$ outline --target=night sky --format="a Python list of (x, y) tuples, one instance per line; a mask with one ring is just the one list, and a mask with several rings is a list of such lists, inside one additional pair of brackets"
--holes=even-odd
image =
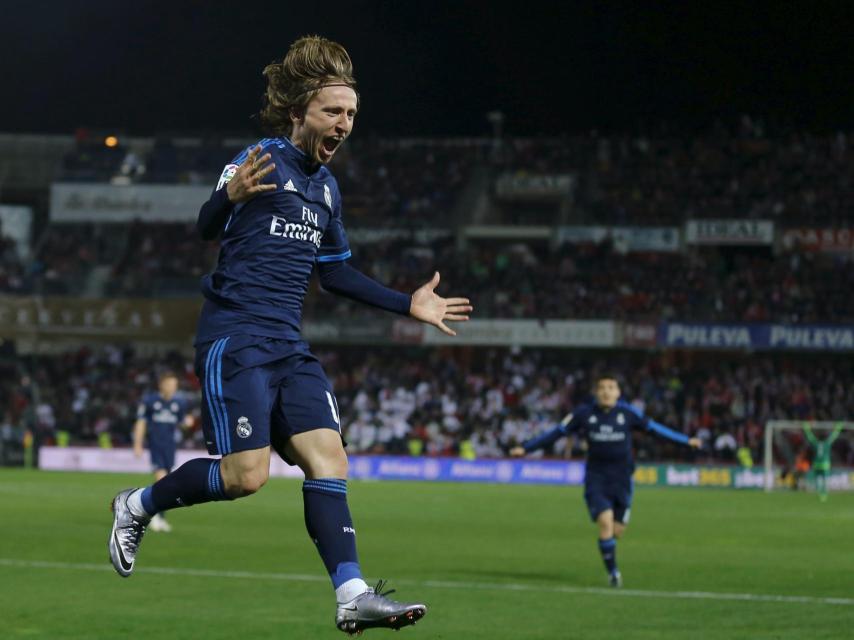
[(664, 121), (695, 127), (745, 112), (816, 130), (854, 125), (854, 3), (794, 3), (648, 2), (643, 5), (594, 3), (365, 1), (337, 2), (102, 1), (0, 2), (0, 74), (3, 90), (1, 131), (68, 133), (81, 126), (139, 134), (160, 132), (251, 131), (264, 86), (261, 71), (266, 63), (283, 56), (293, 39), (314, 32), (342, 42), (352, 56), (363, 103), (355, 131), (383, 135), (483, 135), (490, 130), (484, 113), (497, 108), (506, 114), (509, 133), (556, 135), (593, 129), (630, 130)]

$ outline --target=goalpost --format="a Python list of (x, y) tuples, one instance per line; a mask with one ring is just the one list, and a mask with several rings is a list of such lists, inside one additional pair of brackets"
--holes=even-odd
[(803, 426), (808, 423), (818, 439), (825, 439), (839, 424), (843, 425), (839, 438), (854, 435), (854, 422), (842, 421), (810, 421), (774, 420), (766, 422), (764, 436), (764, 483), (765, 491), (771, 491), (776, 487), (777, 474), (774, 463), (775, 448), (785, 462), (784, 466), (794, 472), (795, 468), (795, 452), (789, 439), (784, 436), (788, 432), (803, 434)]

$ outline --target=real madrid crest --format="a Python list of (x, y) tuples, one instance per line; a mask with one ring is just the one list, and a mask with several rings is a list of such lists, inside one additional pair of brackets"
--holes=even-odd
[(241, 438), (247, 438), (251, 435), (252, 431), (252, 427), (247, 417), (242, 416), (238, 418), (236, 429), (236, 434)]

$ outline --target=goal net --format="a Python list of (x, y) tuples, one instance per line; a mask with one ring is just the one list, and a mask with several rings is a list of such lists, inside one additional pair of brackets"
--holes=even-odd
[(827, 485), (829, 490), (854, 490), (854, 426), (854, 422), (840, 421), (807, 421), (776, 420), (766, 422), (764, 436), (764, 486), (766, 491), (783, 488), (794, 489), (812, 489), (813, 465), (817, 454), (816, 447), (807, 437), (804, 426), (808, 425), (816, 441), (826, 441), (839, 426), (839, 433), (831, 445), (830, 459), (831, 467), (827, 477)]

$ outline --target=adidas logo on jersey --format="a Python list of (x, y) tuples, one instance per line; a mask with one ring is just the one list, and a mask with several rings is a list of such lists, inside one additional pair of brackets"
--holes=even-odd
[(289, 179), (286, 183), (283, 188), (287, 191), (296, 192), (297, 190), (294, 185), (291, 179)]

